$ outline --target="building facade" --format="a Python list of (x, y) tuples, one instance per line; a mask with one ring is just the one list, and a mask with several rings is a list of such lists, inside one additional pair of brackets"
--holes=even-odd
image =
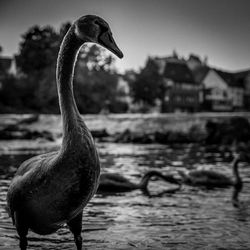
[(203, 105), (202, 103), (203, 109), (204, 109), (208, 111), (229, 111), (233, 108), (232, 107), (229, 91), (227, 83), (218, 73), (217, 71), (213, 69), (209, 69), (204, 77), (201, 82), (203, 90), (204, 96)]
[(186, 64), (185, 61), (174, 58), (165, 59), (166, 61), (164, 69), (162, 75), (165, 87), (164, 111), (169, 112), (194, 112), (199, 111), (200, 107), (199, 102), (200, 104), (200, 86), (194, 79), (193, 75), (191, 71)]

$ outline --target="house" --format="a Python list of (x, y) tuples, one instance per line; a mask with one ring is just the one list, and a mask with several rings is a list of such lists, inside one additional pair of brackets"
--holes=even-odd
[(2, 89), (3, 85), (2, 80), (3, 82), (3, 79), (7, 76), (9, 71), (11, 67), (11, 63), (12, 59), (10, 58), (4, 57), (0, 57), (0, 90)]
[(191, 54), (187, 60), (178, 58), (177, 54), (173, 55), (173, 56), (160, 58), (158, 57), (155, 58), (159, 68), (159, 73), (163, 76), (163, 80), (165, 83), (166, 94), (165, 95), (165, 111), (173, 112), (174, 111), (195, 111), (199, 110), (216, 111), (227, 111), (250, 110), (250, 70), (248, 70), (237, 72), (229, 72), (209, 67), (207, 64), (207, 56), (202, 61), (198, 55)]
[(194, 54), (190, 54), (188, 60), (186, 60), (186, 62), (188, 66), (191, 70), (192, 71), (196, 70), (197, 69), (202, 67), (206, 67), (207, 65), (207, 57), (205, 57), (204, 61), (201, 60), (199, 56)]
[(243, 85), (244, 91), (243, 97), (243, 101), (244, 109), (246, 110), (250, 110), (250, 70), (248, 70), (250, 69), (234, 73), (235, 78), (239, 85)]
[(203, 97), (201, 99), (201, 105), (203, 110), (210, 111), (227, 111), (238, 110), (243, 108), (243, 95), (244, 91), (242, 86), (235, 81), (234, 74), (212, 68), (205, 65), (197, 67), (193, 70), (194, 77), (197, 82), (199, 82), (203, 90), (202, 93)]
[(219, 70), (216, 70), (216, 71), (227, 84), (228, 88), (228, 96), (231, 101), (232, 110), (242, 110), (244, 107), (244, 83), (238, 79), (237, 80), (236, 75), (235, 73), (227, 72)]
[(232, 104), (231, 97), (229, 93), (229, 90), (228, 85), (224, 78), (222, 78), (220, 74), (214, 69), (210, 68), (202, 80), (201, 83), (203, 87), (204, 99), (203, 103), (203, 107), (205, 110), (214, 111), (228, 111), (232, 110)]
[(165, 95), (165, 99), (164, 106), (163, 110), (169, 112), (183, 111), (194, 112), (199, 110), (199, 98), (200, 86), (195, 80), (191, 71), (184, 60), (173, 57), (165, 58), (165, 63), (164, 68), (162, 71), (162, 75), (166, 90)]
[[(246, 98), (247, 100), (246, 93), (248, 93), (248, 98), (250, 95), (250, 86), (249, 87), (249, 92), (246, 92), (245, 84), (246, 82), (246, 75), (242, 74), (242, 72), (236, 73), (228, 72), (208, 67), (209, 66), (202, 66), (194, 69), (193, 72), (196, 81), (201, 83), (203, 90), (203, 102), (202, 106), (204, 110), (213, 111), (224, 111), (243, 110), (245, 106)], [(249, 76), (250, 79), (250, 73)], [(250, 82), (249, 80), (249, 86)]]
[(215, 69), (211, 68), (207, 65), (207, 58), (202, 62), (198, 56), (194, 55), (190, 55), (188, 61), (187, 59), (187, 64), (194, 76), (195, 81), (199, 83), (202, 89), (201, 93), (200, 104), (203, 110), (210, 111), (228, 111), (232, 109), (231, 101), (230, 96), (228, 90), (228, 85), (226, 81)]
[[(245, 80), (241, 80), (246, 77), (246, 72), (233, 73), (220, 70), (212, 68), (207, 65), (207, 58), (202, 62), (199, 57), (191, 54), (187, 62), (188, 66), (192, 71), (194, 75), (195, 80), (201, 84), (203, 88), (203, 109), (207, 110), (216, 111), (223, 111), (240, 110), (244, 109), (245, 101), (246, 97), (244, 95), (245, 85), (244, 87)], [(250, 85), (249, 88), (250, 91)]]

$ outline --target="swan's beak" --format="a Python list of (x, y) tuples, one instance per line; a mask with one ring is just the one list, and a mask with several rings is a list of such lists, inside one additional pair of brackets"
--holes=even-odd
[(119, 49), (114, 40), (111, 33), (110, 32), (106, 32), (104, 33), (99, 37), (99, 41), (98, 41), (100, 45), (101, 45), (112, 52), (113, 53), (120, 58), (123, 58), (123, 54), (121, 50)]

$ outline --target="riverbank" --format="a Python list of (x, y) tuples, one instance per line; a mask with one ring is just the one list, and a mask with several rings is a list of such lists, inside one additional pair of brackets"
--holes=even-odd
[[(173, 143), (182, 143), (197, 142), (230, 144), (233, 140), (246, 142), (250, 141), (250, 112), (241, 112), (239, 113), (206, 113), (184, 114), (120, 114), (98, 115), (84, 115), (84, 120), (91, 131), (96, 140), (123, 143), (160, 143), (164, 144)], [(8, 114), (4, 115), (0, 115), (0, 139), (8, 140), (9, 139), (29, 139), (44, 138), (53, 141), (62, 136), (61, 129), (62, 129), (61, 118), (59, 115), (25, 115)]]

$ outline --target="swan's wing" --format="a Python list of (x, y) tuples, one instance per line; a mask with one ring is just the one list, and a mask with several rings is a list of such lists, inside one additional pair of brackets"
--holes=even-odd
[(129, 182), (128, 179), (127, 179), (121, 175), (114, 173), (103, 173), (102, 175), (101, 173), (100, 179), (100, 183), (106, 181), (111, 181), (123, 183), (127, 183)]
[(203, 177), (208, 175), (209, 173), (209, 171), (205, 170), (193, 170), (189, 172), (189, 176), (192, 178), (203, 178)]
[(17, 176), (21, 176), (25, 174), (31, 170), (31, 169), (36, 168), (40, 168), (44, 163), (45, 159), (47, 163), (47, 160), (54, 158), (58, 153), (57, 151), (53, 152), (52, 152), (36, 156), (33, 157), (23, 162), (18, 169), (15, 175), (15, 177)]
[(226, 181), (230, 179), (225, 175), (222, 173), (211, 171), (209, 171), (208, 176), (210, 178), (214, 180), (217, 180)]
[(18, 169), (12, 181), (8, 190), (7, 197), (7, 210), (9, 214), (12, 218), (13, 224), (15, 224), (15, 220), (14, 213), (15, 212), (17, 208), (19, 208), (21, 203), (23, 199), (25, 199), (29, 198), (29, 191), (27, 187), (26, 189), (26, 184), (28, 184), (28, 186), (32, 185), (31, 183), (33, 179), (27, 176), (33, 175), (40, 176), (42, 179), (42, 175), (40, 169), (43, 165), (52, 159), (56, 156), (57, 152), (51, 152), (53, 153), (45, 154), (33, 157), (22, 163), (20, 167)]
[(227, 176), (222, 173), (216, 172), (212, 170), (194, 170), (189, 173), (191, 179), (193, 184), (196, 185), (203, 185), (209, 187), (225, 187), (232, 184), (232, 182), (231, 178)]
[(9, 215), (12, 219), (12, 222), (14, 226), (15, 224), (15, 217), (14, 215), (15, 209), (18, 205), (20, 200), (20, 194), (18, 189), (14, 188), (11, 189), (10, 188), (7, 194), (7, 211)]
[(101, 174), (97, 193), (108, 192), (123, 192), (135, 189), (137, 186), (124, 177), (118, 174), (112, 173), (103, 173), (105, 174)]
[(217, 182), (221, 181), (222, 182), (230, 182), (230, 178), (225, 175), (222, 173), (211, 170), (200, 170), (196, 171), (192, 171), (189, 175), (195, 178), (205, 178), (205, 176), (207, 180)]

